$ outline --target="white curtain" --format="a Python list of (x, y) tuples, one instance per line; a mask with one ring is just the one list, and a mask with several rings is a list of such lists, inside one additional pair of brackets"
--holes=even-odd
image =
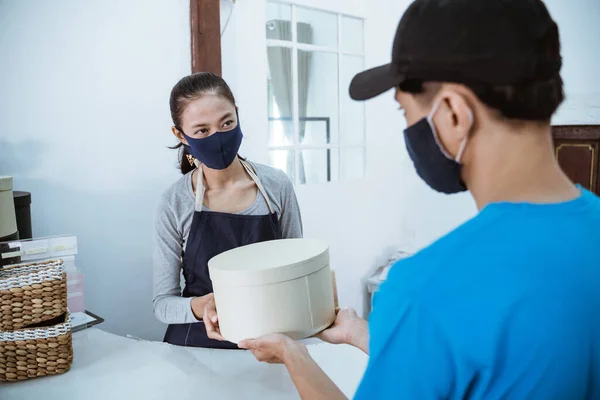
[[(268, 47), (267, 51), (273, 94), (282, 118), (292, 118), (292, 56), (291, 49), (284, 47)], [(308, 93), (311, 57), (311, 52), (298, 50), (298, 89), (299, 135), (300, 143), (304, 140), (306, 123), (305, 119), (307, 112)], [(279, 20), (272, 20), (267, 23), (267, 38), (280, 40), (291, 41), (291, 21)], [(297, 26), (297, 39), (299, 43), (312, 43), (313, 30), (310, 24), (299, 22)], [(298, 178), (301, 184), (306, 181), (302, 154), (300, 152)], [(294, 166), (294, 160), (291, 156), (288, 160), (288, 171), (293, 170)], [(286, 129), (285, 132), (288, 140), (292, 141), (293, 129)]]

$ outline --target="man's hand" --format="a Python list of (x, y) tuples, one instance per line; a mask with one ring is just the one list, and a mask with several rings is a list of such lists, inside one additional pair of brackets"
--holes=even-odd
[(219, 329), (218, 318), (216, 307), (214, 299), (214, 294), (210, 293), (204, 308), (203, 315), (203, 321), (205, 325), (206, 331), (209, 338), (221, 341), (225, 340), (222, 336)]
[(302, 344), (294, 341), (288, 337), (282, 334), (273, 334), (254, 339), (249, 339), (241, 341), (238, 345), (240, 348), (250, 350), (257, 360), (261, 362), (274, 363), (285, 363), (290, 360), (308, 354), (306, 347)]
[(326, 342), (334, 344), (349, 344), (362, 350), (368, 354), (368, 344), (369, 336), (367, 322), (358, 316), (353, 309), (346, 308), (341, 310), (338, 309), (336, 318), (332, 326), (318, 334), (317, 337)]
[(270, 363), (284, 363), (302, 399), (321, 400), (340, 400), (346, 398), (339, 388), (332, 382), (310, 356), (308, 351), (305, 345), (295, 341), (284, 335), (280, 334), (273, 334), (254, 339), (249, 339), (241, 341), (238, 345), (240, 348), (250, 350), (258, 361)]

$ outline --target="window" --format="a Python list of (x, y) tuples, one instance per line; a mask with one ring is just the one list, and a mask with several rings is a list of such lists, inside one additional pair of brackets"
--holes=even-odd
[(363, 20), (343, 15), (284, 3), (268, 2), (266, 23), (267, 51), (269, 72), (268, 83), (269, 153), (270, 164), (285, 171), (296, 183), (305, 184), (341, 181), (364, 178), (365, 173), (365, 118), (364, 103), (352, 101), (348, 94), (348, 87), (353, 76), (364, 69)]

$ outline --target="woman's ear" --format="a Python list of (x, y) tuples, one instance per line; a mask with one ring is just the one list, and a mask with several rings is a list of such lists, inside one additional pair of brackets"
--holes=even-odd
[(181, 143), (184, 145), (188, 145), (187, 141), (185, 137), (181, 131), (174, 126), (171, 129), (171, 130), (174, 135), (179, 141)]

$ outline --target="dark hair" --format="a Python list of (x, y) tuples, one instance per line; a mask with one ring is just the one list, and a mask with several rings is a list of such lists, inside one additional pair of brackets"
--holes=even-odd
[[(562, 78), (558, 74), (554, 77), (543, 81), (532, 82), (527, 84), (493, 86), (481, 84), (477, 85), (469, 84), (465, 85), (486, 105), (499, 111), (502, 116), (511, 119), (538, 121), (550, 121), (552, 116), (564, 99), (563, 84)], [(402, 91), (415, 94), (424, 92), (423, 82), (415, 81), (406, 81), (399, 86)]]
[[(563, 81), (558, 71), (548, 74), (545, 70), (536, 71), (536, 77), (532, 80), (511, 85), (465, 84), (484, 104), (499, 111), (504, 118), (535, 121), (549, 121), (559, 106), (564, 101)], [(559, 40), (558, 27), (554, 26), (538, 40), (536, 54), (540, 66), (549, 61), (560, 60), (560, 42)], [(402, 91), (415, 94), (424, 92), (423, 82), (409, 80), (402, 83), (399, 87)]]
[[(231, 90), (225, 81), (217, 75), (209, 72), (198, 72), (182, 78), (173, 88), (170, 95), (170, 110), (173, 123), (176, 129), (182, 132), (181, 125), (181, 116), (185, 108), (190, 102), (208, 94), (216, 95), (228, 100), (231, 104), (235, 106), (235, 99)], [(179, 149), (179, 168), (182, 174), (186, 174), (195, 168), (189, 164), (187, 157), (188, 153), (180, 142), (178, 145), (169, 148), (175, 149)]]

